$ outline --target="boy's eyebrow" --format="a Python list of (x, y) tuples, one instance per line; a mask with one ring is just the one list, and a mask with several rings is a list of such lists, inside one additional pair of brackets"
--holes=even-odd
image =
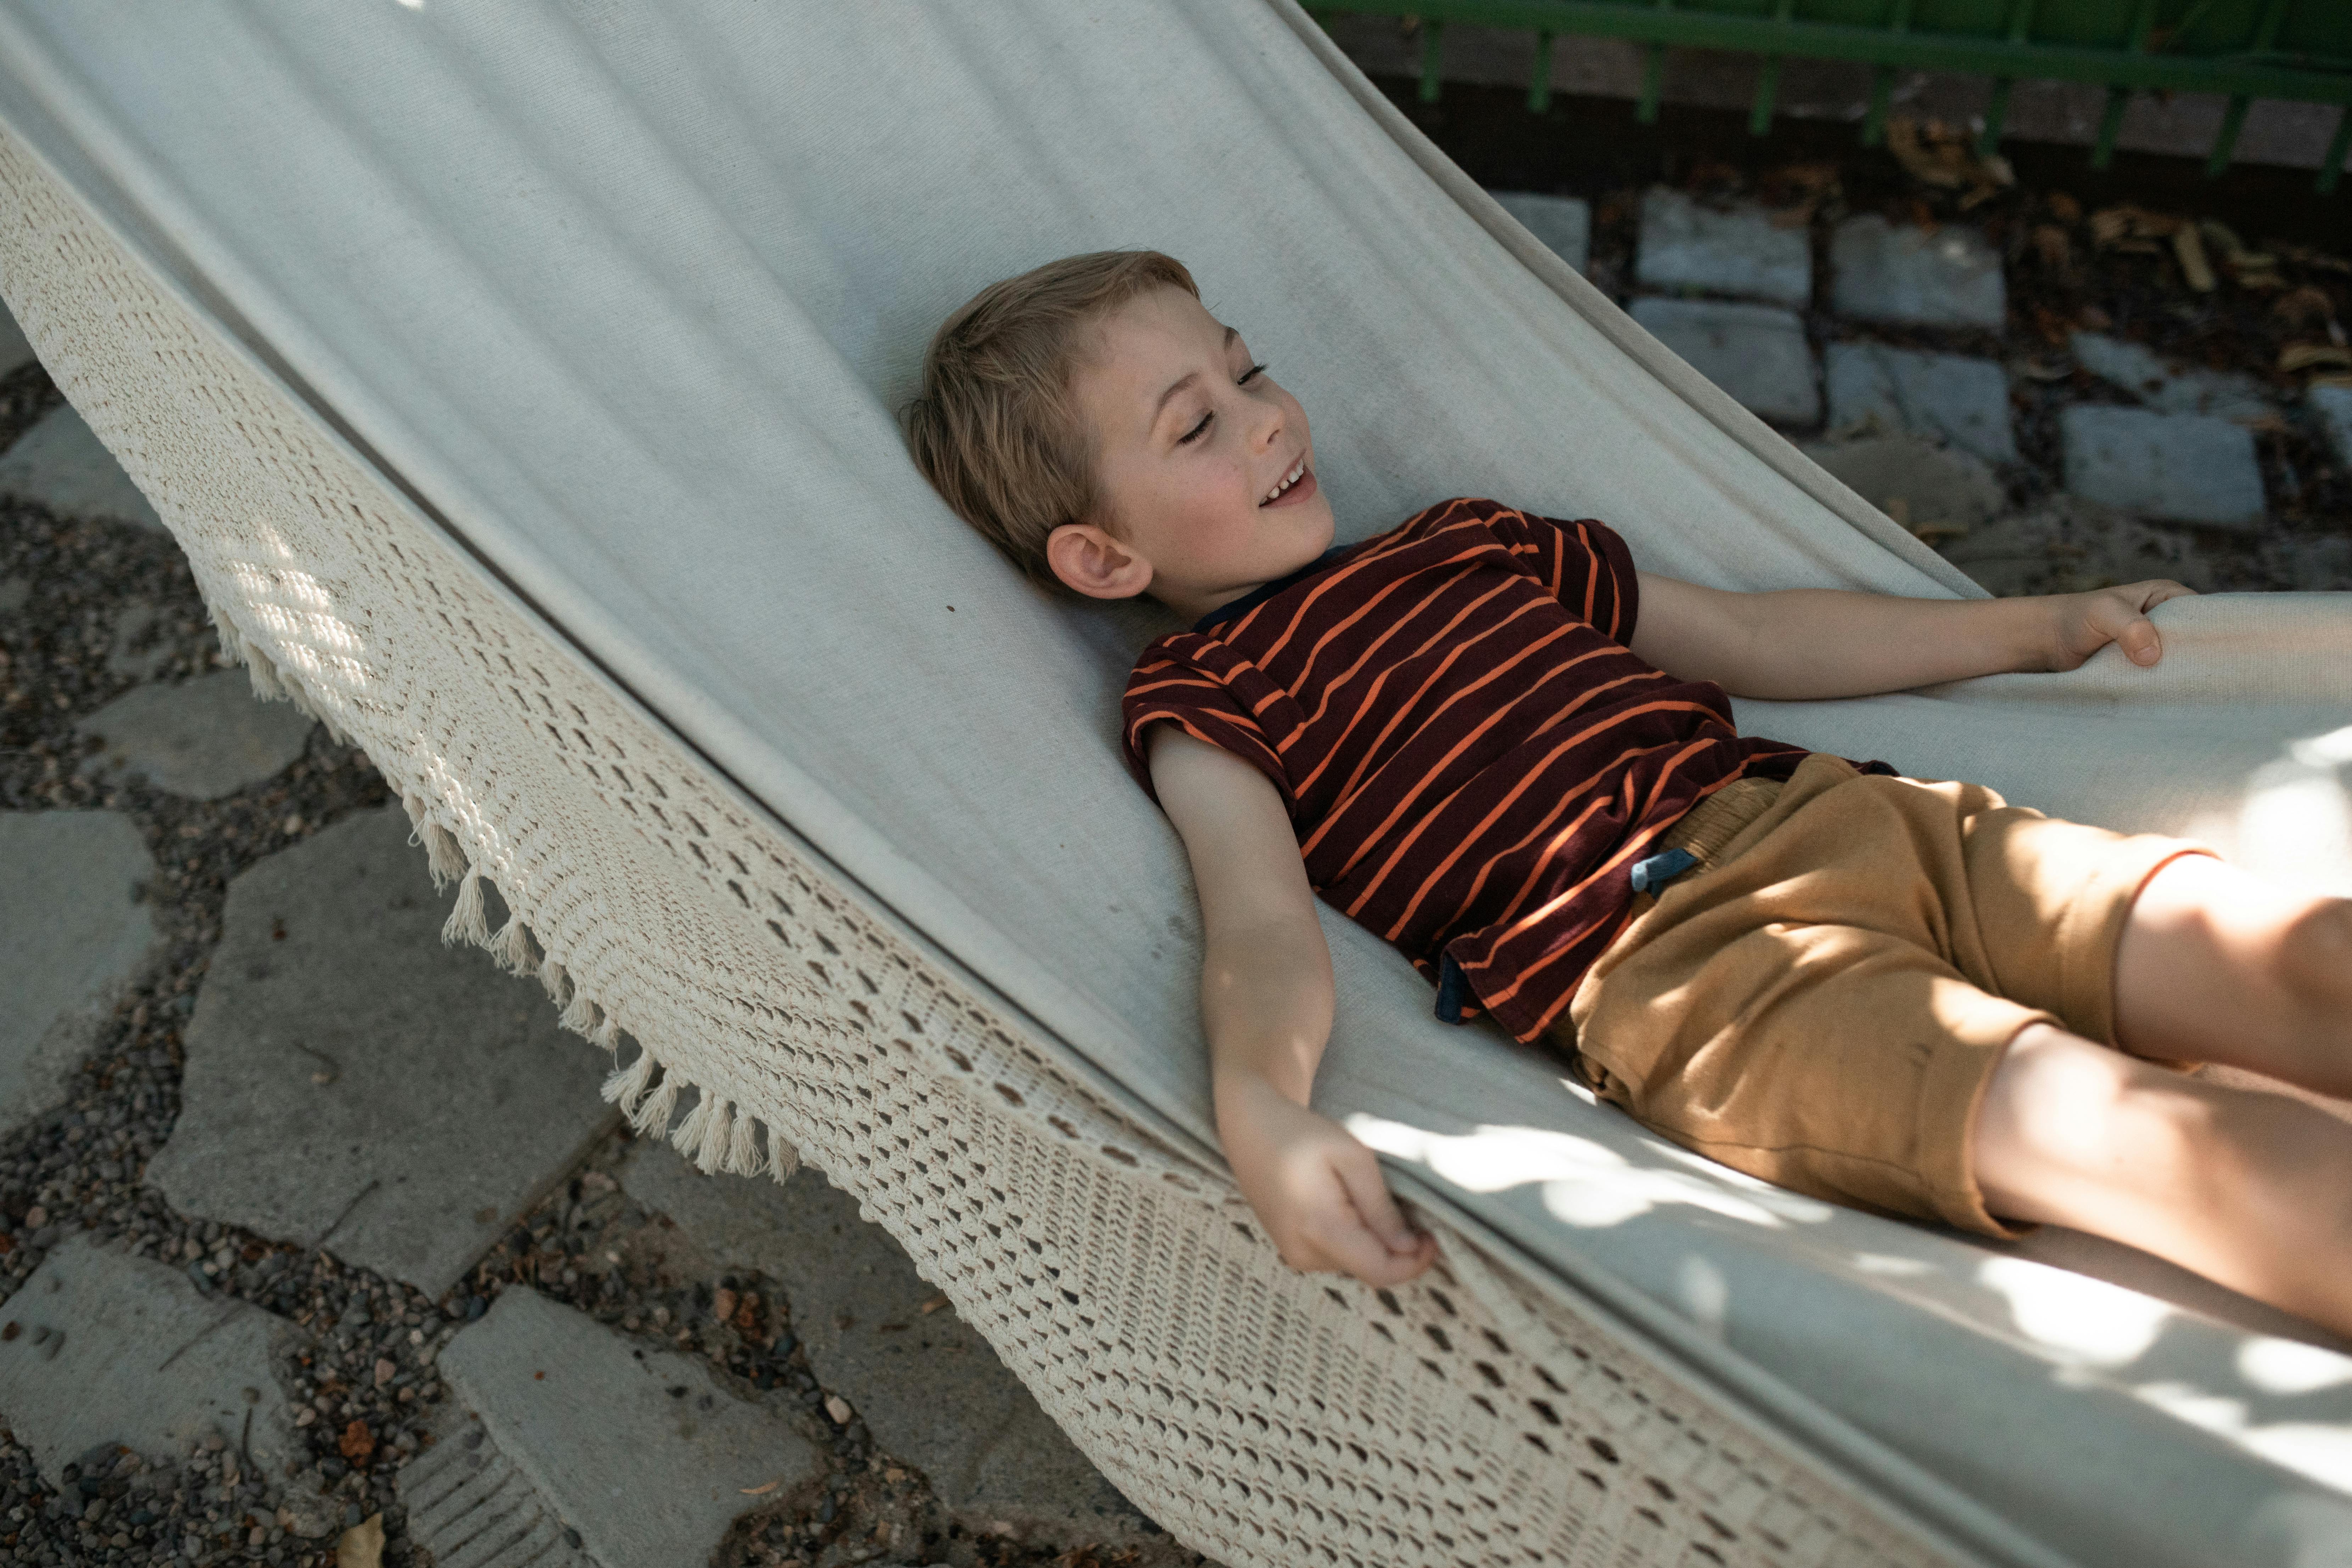
[[(1188, 373), (1168, 386), (1162, 393), (1155, 404), (1150, 421), (1155, 424), (1168, 403), (1178, 392), (1197, 380), (1199, 372)], [(1239, 337), (1237, 330), (1226, 325), (1222, 346), (1229, 349)]]

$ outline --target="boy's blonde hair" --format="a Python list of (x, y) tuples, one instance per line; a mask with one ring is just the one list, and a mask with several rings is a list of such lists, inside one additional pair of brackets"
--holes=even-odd
[(1198, 298), (1199, 289), (1183, 264), (1155, 250), (1101, 251), (1068, 257), (991, 285), (952, 313), (938, 330), (925, 355), (921, 393), (902, 411), (914, 462), (953, 510), (999, 547), (1034, 582), (1059, 590), (1045, 554), (1046, 538), (1062, 524), (1098, 518), (1102, 510), (1094, 460), (1095, 437), (1070, 390), (1086, 328), (1128, 300), (1158, 287), (1176, 287)]

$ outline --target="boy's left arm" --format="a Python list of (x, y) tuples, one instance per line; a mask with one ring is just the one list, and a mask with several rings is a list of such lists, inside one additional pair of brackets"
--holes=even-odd
[(2071, 670), (2112, 641), (2140, 667), (2154, 666), (2161, 657), (2161, 640), (2147, 613), (2160, 602), (2193, 593), (2180, 584), (2160, 579), (2066, 595), (1977, 600), (1914, 599), (1845, 591), (1808, 589), (1751, 594), (1722, 591), (1643, 573), (1632, 650), (1678, 679), (1713, 681), (1735, 696), (1777, 700), (1830, 699), (1897, 690), (1997, 672)]

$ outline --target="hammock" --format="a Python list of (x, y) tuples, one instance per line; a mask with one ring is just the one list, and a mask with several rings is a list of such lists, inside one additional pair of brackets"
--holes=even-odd
[[(1197, 920), (1177, 840), (1116, 761), (1117, 691), (1153, 614), (1048, 604), (952, 520), (907, 462), (894, 421), (930, 328), (979, 284), (1067, 252), (1126, 244), (1176, 253), (1309, 407), (1342, 534), (1358, 537), (1458, 492), (1613, 522), (1644, 567), (1735, 589), (1819, 584), (1932, 596), (1977, 590), (1648, 339), (1438, 155), (1286, 0), (816, 4), (246, 5), (8, 0), (0, 9), (0, 288), (58, 382), (178, 536), (232, 651), (373, 755), (461, 893), (453, 928), (547, 981), (570, 1026), (616, 1054), (608, 1095), (714, 1171), (784, 1173), (800, 1152), (887, 1227), (1111, 1479), (1185, 1542), (1231, 1564), (2315, 1563), (2352, 1533), (2352, 1363), (2246, 1304), (2139, 1266), (2187, 1307), (1994, 1247), (1778, 1193), (1654, 1141), (1491, 1032), (1441, 1026), (1404, 960), (1339, 918), (1328, 922), (1342, 1000), (1317, 1102), (1362, 1132), (1444, 1245), (1442, 1267), (1393, 1293), (1282, 1268), (1217, 1158), (1193, 999)], [(2352, 887), (2338, 770), (2352, 714), (2352, 617), (2334, 596), (2273, 595), (2165, 605), (2166, 659), (1838, 704), (1744, 705), (1743, 725), (2125, 828), (2186, 829), (2303, 883)], [(515, 914), (495, 932), (481, 919), (486, 878)]]

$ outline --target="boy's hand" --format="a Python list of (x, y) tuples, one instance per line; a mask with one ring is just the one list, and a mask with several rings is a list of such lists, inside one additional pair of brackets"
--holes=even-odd
[(2050, 598), (2055, 615), (2056, 624), (2051, 670), (2075, 669), (2101, 647), (2113, 641), (2135, 665), (2152, 667), (2161, 658), (2161, 639), (2146, 612), (2166, 600), (2193, 595), (2193, 590), (2170, 580), (2154, 580)]
[(1338, 1124), (1286, 1097), (1267, 1080), (1240, 1074), (1220, 1078), (1216, 1094), (1220, 1133), (1237, 1181), (1285, 1262), (1297, 1270), (1347, 1273), (1372, 1287), (1394, 1286), (1421, 1274), (1435, 1258), (1435, 1238), (1412, 1230), (1387, 1190), (1372, 1152)]

